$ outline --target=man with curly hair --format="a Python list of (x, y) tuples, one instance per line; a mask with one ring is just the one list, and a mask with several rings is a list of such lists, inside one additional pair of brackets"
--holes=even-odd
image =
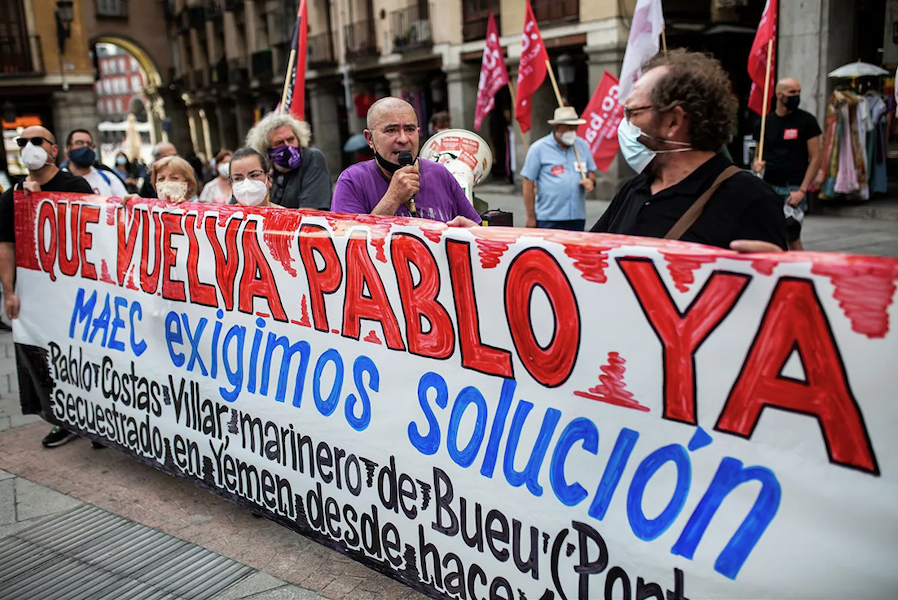
[(248, 132), (245, 145), (270, 158), (273, 164), (270, 201), (285, 208), (304, 208), (320, 210), (330, 210), (332, 186), (324, 155), (319, 149), (309, 147), (311, 132), (308, 125), (288, 114), (273, 112), (267, 115)]
[(625, 184), (591, 231), (683, 240), (725, 248), (753, 251), (774, 251), (787, 249), (785, 220), (780, 200), (765, 183), (750, 173), (734, 167), (722, 152), (732, 133), (737, 104), (729, 79), (719, 62), (702, 54), (679, 49), (653, 57), (643, 67), (643, 74), (624, 103), (625, 117), (618, 128), (621, 153), (638, 175)]

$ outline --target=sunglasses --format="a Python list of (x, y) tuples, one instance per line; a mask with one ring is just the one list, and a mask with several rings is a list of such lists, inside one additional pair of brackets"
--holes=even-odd
[(16, 140), (17, 143), (20, 148), (24, 148), (30, 141), (34, 146), (41, 146), (45, 143), (52, 145), (54, 144), (46, 139), (40, 136), (33, 136), (35, 137), (25, 138), (21, 137)]

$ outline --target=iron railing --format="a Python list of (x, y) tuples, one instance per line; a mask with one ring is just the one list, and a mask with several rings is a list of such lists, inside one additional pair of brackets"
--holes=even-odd
[(128, 0), (96, 0), (96, 16), (99, 18), (112, 18), (127, 19), (129, 14), (128, 7)]
[(253, 79), (271, 78), (273, 75), (273, 69), (272, 50), (268, 48), (263, 50), (252, 53), (250, 59), (251, 71)]
[(228, 86), (228, 62), (224, 59), (222, 59), (209, 69), (210, 82), (211, 86), (215, 87)]
[[(4, 35), (0, 34), (0, 78), (31, 76), (44, 73), (40, 40), (40, 36), (14, 35), (20, 32), (14, 32)], [(35, 51), (31, 52), (33, 47)]]
[(240, 86), (248, 84), (249, 77), (248, 70), (246, 66), (246, 61), (244, 57), (237, 58), (228, 60), (228, 79), (230, 84)]
[(344, 34), (347, 58), (351, 60), (362, 57), (376, 55), (378, 51), (374, 34), (373, 22), (367, 19), (355, 23), (349, 24), (344, 26)]
[(221, 19), (223, 14), (222, 8), (220, 0), (206, 0), (203, 6), (205, 21)]
[(309, 66), (316, 67), (321, 67), (335, 64), (335, 60), (334, 56), (332, 35), (329, 31), (316, 35), (308, 36), (307, 41), (307, 53)]
[(579, 19), (579, 0), (533, 0), (531, 5), (535, 19), (541, 26), (544, 24), (555, 24), (571, 22), (577, 22)]
[(187, 14), (188, 24), (190, 28), (205, 31), (205, 26), (206, 16), (205, 7), (202, 5), (194, 5), (187, 7)]
[(429, 16), (429, 9), (427, 4), (409, 6), (398, 10), (392, 11), (391, 15), (394, 51), (401, 52), (432, 45), (432, 31)]
[[(486, 38), (486, 34), (488, 25), (488, 15), (482, 16), (463, 17), (462, 30), (464, 41), (482, 40)], [(501, 15), (494, 14), (497, 30), (501, 32)]]

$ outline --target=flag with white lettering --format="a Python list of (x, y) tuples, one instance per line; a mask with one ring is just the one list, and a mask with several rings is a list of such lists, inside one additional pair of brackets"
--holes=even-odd
[(546, 79), (548, 56), (535, 18), (532, 11), (529, 0), (527, 0), (525, 21), (522, 36), (522, 49), (517, 82), (517, 93), (515, 114), (523, 134), (531, 129), (531, 96)]
[(593, 96), (581, 116), (588, 122), (578, 127), (577, 136), (587, 141), (596, 164), (597, 168), (603, 172), (607, 171), (619, 149), (619, 143), (617, 133), (618, 127), (623, 117), (623, 108), (619, 100), (620, 87), (618, 79), (606, 70)]
[(508, 84), (509, 80), (508, 73), (499, 39), (494, 17), (491, 11), (489, 18), (478, 89), (476, 112), (474, 123), (475, 129), (479, 131), (485, 116), (494, 108), (495, 100), (495, 95), (501, 87)]
[[(769, 112), (770, 98), (773, 94), (775, 76), (776, 38), (778, 0), (768, 0), (763, 13), (749, 56), (747, 69), (752, 82), (748, 105), (750, 109), (760, 115)], [(765, 76), (769, 79), (769, 92), (767, 98), (764, 98)], [(767, 71), (768, 48), (770, 52), (770, 67)]]

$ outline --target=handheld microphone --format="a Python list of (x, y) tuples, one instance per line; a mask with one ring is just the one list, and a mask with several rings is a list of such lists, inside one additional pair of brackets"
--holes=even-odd
[[(400, 151), (398, 154), (398, 160), (401, 167), (412, 166), (414, 163), (414, 158), (410, 151)], [(406, 206), (412, 217), (416, 217), (416, 208), (414, 195), (406, 202)]]

